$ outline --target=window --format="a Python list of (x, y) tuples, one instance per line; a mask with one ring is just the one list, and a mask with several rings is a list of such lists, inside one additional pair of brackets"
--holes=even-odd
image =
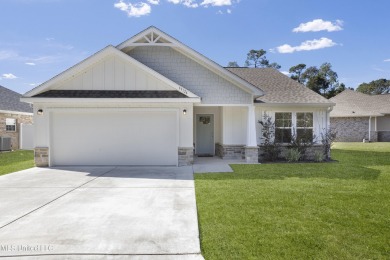
[(15, 132), (16, 130), (16, 119), (12, 118), (6, 118), (6, 131), (11, 131)]
[(279, 143), (289, 143), (291, 142), (292, 132), (292, 113), (275, 113), (275, 141)]
[(297, 138), (298, 140), (302, 140), (305, 142), (312, 142), (313, 140), (313, 113), (309, 113), (305, 112), (306, 113), (296, 113), (297, 117), (297, 120), (296, 125), (297, 123), (296, 132)]

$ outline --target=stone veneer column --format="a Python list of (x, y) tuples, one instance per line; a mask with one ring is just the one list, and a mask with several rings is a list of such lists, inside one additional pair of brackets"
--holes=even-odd
[(49, 148), (47, 147), (36, 147), (34, 151), (34, 155), (35, 165), (38, 167), (48, 167), (49, 165)]
[(248, 163), (258, 163), (259, 159), (259, 147), (245, 147), (245, 161)]
[(193, 151), (193, 147), (179, 147), (178, 150), (178, 166), (188, 166), (193, 164), (193, 157), (194, 153)]

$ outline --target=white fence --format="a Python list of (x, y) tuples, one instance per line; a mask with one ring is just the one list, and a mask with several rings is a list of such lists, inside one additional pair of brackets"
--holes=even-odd
[(19, 139), (20, 137), (19, 145), (20, 149), (29, 150), (35, 149), (34, 148), (34, 126), (31, 124), (20, 124), (20, 134)]

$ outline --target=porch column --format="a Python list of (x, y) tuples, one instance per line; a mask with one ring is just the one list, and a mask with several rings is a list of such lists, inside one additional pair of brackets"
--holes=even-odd
[(369, 134), (368, 132), (369, 136), (368, 134), (369, 142), (371, 142), (371, 115), (369, 118)]
[(258, 161), (258, 151), (259, 149), (257, 145), (256, 130), (255, 108), (253, 105), (249, 106), (248, 106), (247, 127), (247, 137), (245, 151), (245, 159), (247, 163), (257, 163)]

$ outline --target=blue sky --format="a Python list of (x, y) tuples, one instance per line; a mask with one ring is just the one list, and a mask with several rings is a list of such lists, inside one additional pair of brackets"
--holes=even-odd
[(0, 0), (0, 22), (2, 26), (0, 37), (0, 84), (18, 92), (23, 93), (54, 76), (109, 44), (116, 45), (144, 29), (153, 25), (168, 33), (192, 48), (224, 66), (230, 61), (237, 61), (240, 65), (244, 64), (247, 52), (251, 49), (266, 49), (269, 60), (282, 65), (281, 71), (287, 71), (291, 66), (301, 63), (318, 66), (325, 62), (330, 62), (339, 76), (339, 80), (349, 87), (357, 87), (360, 83), (382, 78), (390, 79), (390, 34), (388, 14), (390, 7), (390, 0), (363, 1), (341, 0), (297, 0), (293, 1), (277, 0), (105, 0)]

